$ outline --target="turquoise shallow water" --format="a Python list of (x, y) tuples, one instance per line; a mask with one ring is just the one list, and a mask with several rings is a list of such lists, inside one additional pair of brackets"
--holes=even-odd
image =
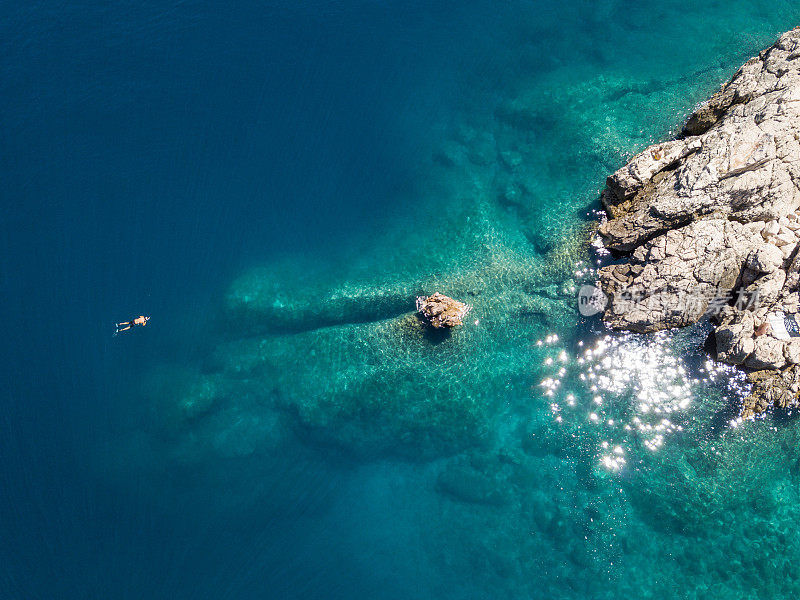
[[(182, 3), (142, 11), (121, 5), (95, 11), (40, 5), (10, 13), (3, 71), (10, 90), (7, 168), (16, 200), (2, 242), (31, 256), (0, 274), (19, 299), (8, 306), (19, 342), (8, 362), (2, 477), (10, 492), (2, 505), (0, 588), (6, 597), (335, 598), (787, 598), (798, 596), (799, 428), (791, 414), (732, 424), (744, 386), (741, 375), (708, 363), (702, 349), (706, 326), (655, 336), (611, 335), (576, 312), (575, 290), (593, 277), (594, 256), (587, 247), (604, 178), (647, 144), (666, 137), (744, 61), (800, 21), (800, 9), (788, 2), (607, 2), (379, 6), (371, 3), (317, 3), (301, 8), (272, 4), (225, 10)], [(425, 331), (413, 315), (414, 297), (438, 290), (473, 306), (463, 327), (445, 336)], [(103, 323), (140, 309), (154, 313), (148, 331), (112, 340)], [(52, 331), (66, 305), (81, 322)]]

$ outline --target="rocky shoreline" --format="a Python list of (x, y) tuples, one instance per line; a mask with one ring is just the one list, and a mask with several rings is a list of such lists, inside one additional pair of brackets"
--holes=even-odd
[(800, 396), (800, 335), (793, 328), (799, 309), (800, 245), (800, 28), (795, 28), (741, 67), (738, 72), (690, 116), (677, 139), (650, 146), (609, 177), (601, 199), (609, 219), (598, 228), (604, 247), (623, 259), (599, 270), (600, 284), (608, 299), (603, 319), (613, 329), (647, 332), (690, 325), (709, 315), (716, 327), (713, 338), (717, 360), (744, 368), (755, 385), (740, 414), (745, 418), (772, 408), (794, 406)]

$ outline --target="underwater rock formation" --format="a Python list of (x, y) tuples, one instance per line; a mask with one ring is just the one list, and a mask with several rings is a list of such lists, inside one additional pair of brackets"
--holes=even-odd
[[(650, 146), (609, 177), (601, 199), (609, 219), (598, 228), (605, 248), (626, 255), (624, 261), (600, 269), (600, 283), (609, 300), (604, 317), (607, 324), (614, 329), (647, 332), (692, 324), (709, 314), (719, 322), (715, 334), (718, 360), (756, 370), (794, 369), (800, 360), (800, 341), (767, 324), (798, 313), (800, 211), (800, 27), (783, 34), (775, 44), (744, 64), (731, 80), (689, 117), (678, 139)], [(786, 406), (796, 401), (797, 391), (793, 374), (788, 385), (778, 385), (777, 378), (758, 377), (753, 399), (742, 414), (758, 413), (773, 405)]]
[(414, 294), (409, 286), (394, 282), (381, 282), (368, 286), (356, 281), (336, 282), (327, 287), (319, 285), (286, 284), (297, 279), (295, 275), (279, 273), (274, 269), (256, 268), (241, 275), (232, 285), (225, 298), (226, 321), (232, 328), (249, 333), (295, 333), (318, 328), (357, 322), (370, 322), (400, 315), (408, 311), (408, 298)]
[[(540, 271), (516, 256), (499, 253), (467, 270), (442, 275), (454, 293), (467, 298), (481, 326), (465, 328), (460, 336), (442, 337), (434, 335), (452, 326), (466, 314), (467, 305), (437, 293), (427, 298), (431, 318), (447, 324), (440, 329), (425, 326), (422, 320), (408, 310), (410, 297), (403, 292), (440, 286), (440, 282), (403, 280), (385, 285), (378, 280), (358, 282), (354, 279), (336, 289), (290, 283), (279, 273), (260, 269), (235, 280), (225, 300), (228, 319), (245, 325), (252, 334), (217, 345), (203, 368), (221, 382), (237, 381), (264, 392), (263, 410), (277, 410), (287, 416), (297, 434), (317, 445), (338, 447), (348, 453), (373, 456), (389, 454), (418, 459), (447, 455), (460, 450), (481, 445), (491, 429), (488, 425), (498, 413), (498, 401), (507, 385), (519, 377), (515, 363), (489, 343), (508, 343), (518, 354), (530, 343), (518, 335), (518, 328), (526, 322), (544, 320), (554, 326), (553, 315), (570, 315), (567, 302), (571, 294), (552, 284), (535, 290)], [(337, 324), (332, 317), (334, 308), (322, 306), (325, 318), (312, 314), (310, 298), (342, 297), (345, 285), (353, 298), (392, 298), (378, 318), (365, 319), (358, 306), (345, 304), (335, 307)], [(506, 308), (504, 314), (483, 319), (498, 301)], [(394, 302), (405, 302), (404, 314), (395, 316)], [(298, 326), (287, 327), (294, 318)], [(511, 280), (521, 285), (509, 286)]]
[[(496, 230), (493, 204), (450, 214), (437, 223), (439, 237), (432, 243), (429, 231), (399, 230), (383, 254), (355, 250), (333, 265), (316, 266), (301, 259), (279, 261), (244, 272), (232, 282), (223, 299), (220, 337), (207, 340), (201, 366), (187, 372), (180, 387), (161, 385), (169, 377), (158, 375), (148, 394), (158, 413), (170, 416), (161, 436), (173, 442), (180, 457), (268, 452), (274, 439), (298, 439), (310, 448), (333, 448), (347, 455), (374, 457), (388, 455), (424, 461), (492, 444), (495, 420), (503, 418), (509, 386), (529, 389), (528, 371), (520, 368), (519, 356), (532, 356), (530, 363), (541, 363), (540, 352), (521, 331), (573, 329), (574, 265), (580, 245), (573, 242), (543, 260), (528, 252), (528, 242), (517, 229)], [(412, 311), (414, 298), (445, 287), (455, 297), (467, 301), (479, 325), (464, 328), (457, 336), (445, 335), (450, 329), (430, 327)], [(438, 316), (451, 325), (465, 314), (466, 303), (451, 301), (454, 312)], [(444, 240), (459, 252), (446, 256), (430, 251)], [(264, 442), (251, 443), (258, 431), (264, 431)]]
[(754, 385), (751, 393), (744, 399), (741, 416), (743, 418), (748, 418), (766, 411), (773, 407), (784, 409), (793, 407), (796, 403), (798, 391), (800, 391), (800, 371), (795, 364), (790, 367), (779, 371), (768, 369), (748, 372), (748, 380)]
[(428, 297), (419, 296), (416, 300), (416, 307), (418, 312), (435, 328), (452, 328), (462, 325), (462, 319), (470, 311), (471, 307), (454, 299), (436, 292)]

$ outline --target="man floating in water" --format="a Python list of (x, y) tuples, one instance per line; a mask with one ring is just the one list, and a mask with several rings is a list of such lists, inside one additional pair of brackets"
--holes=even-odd
[(127, 331), (131, 329), (136, 326), (146, 326), (150, 318), (149, 316), (139, 316), (134, 319), (130, 321), (126, 322), (116, 323), (116, 328), (115, 335), (121, 332)]

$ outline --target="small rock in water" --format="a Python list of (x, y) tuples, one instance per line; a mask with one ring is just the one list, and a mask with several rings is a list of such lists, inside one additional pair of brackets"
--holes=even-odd
[(472, 307), (437, 292), (427, 297), (417, 297), (416, 306), (419, 313), (435, 328), (450, 328), (462, 325), (462, 320)]

